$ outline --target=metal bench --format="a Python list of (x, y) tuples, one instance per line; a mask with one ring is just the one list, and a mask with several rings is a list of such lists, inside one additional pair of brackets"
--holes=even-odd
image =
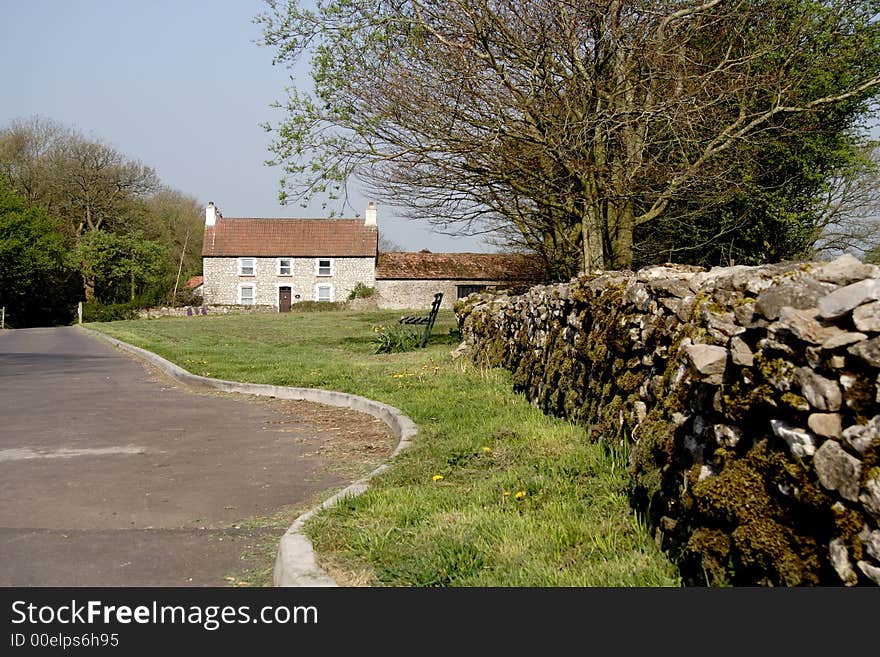
[(423, 349), (426, 345), (437, 316), (443, 296), (443, 292), (437, 292), (434, 297), (429, 315), (425, 316), (404, 316), (399, 319), (399, 324), (416, 325), (425, 325), (425, 329), (419, 347)]

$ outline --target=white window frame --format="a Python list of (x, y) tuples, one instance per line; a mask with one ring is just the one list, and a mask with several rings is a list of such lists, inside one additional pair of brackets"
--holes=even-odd
[[(315, 285), (315, 292), (314, 297), (315, 301), (322, 301), (333, 302), (335, 297), (334, 288), (333, 284), (327, 283), (320, 283)], [(320, 295), (319, 292), (320, 288), (329, 288), (329, 299), (320, 299)]]
[[(240, 257), (237, 262), (238, 268), (238, 276), (255, 276), (257, 268), (256, 258), (250, 257)], [(251, 274), (244, 273), (244, 261), (248, 260), (251, 262)]]
[[(285, 277), (293, 275), (293, 257), (280, 257), (276, 259), (276, 275)], [(289, 271), (286, 274), (282, 272), (282, 261), (288, 261), (287, 267)]]
[[(237, 285), (237, 304), (242, 305), (255, 306), (257, 301), (257, 291), (255, 283), (245, 283)], [(243, 289), (251, 289), (251, 297), (252, 303), (248, 304), (244, 303), (243, 300), (242, 293)]]
[[(330, 277), (334, 276), (334, 262), (332, 258), (315, 258), (315, 277)], [(329, 273), (321, 273), (321, 269), (320, 265), (321, 261), (325, 261), (329, 262)]]

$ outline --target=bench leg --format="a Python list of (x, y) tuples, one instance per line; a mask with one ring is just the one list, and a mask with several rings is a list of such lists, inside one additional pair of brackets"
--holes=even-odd
[(427, 324), (420, 343), (420, 348), (425, 348), (433, 327), (435, 317), (433, 314), (429, 319)]

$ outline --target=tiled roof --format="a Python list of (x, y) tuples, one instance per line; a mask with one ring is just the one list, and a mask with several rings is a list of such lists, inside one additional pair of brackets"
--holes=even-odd
[(544, 274), (540, 259), (534, 256), (519, 254), (451, 253), (411, 253), (394, 252), (379, 254), (376, 275), (376, 279), (436, 279), (539, 282), (543, 280)]
[(199, 275), (200, 276), (194, 276), (187, 280), (185, 286), (191, 289), (195, 288), (203, 284), (204, 281), (203, 276)]
[(374, 257), (377, 252), (378, 229), (374, 227), (365, 227), (362, 219), (295, 219), (263, 218), (224, 218), (218, 219), (215, 227), (206, 227), (202, 255), (230, 257), (240, 256), (273, 257), (285, 256), (300, 257), (354, 257), (363, 256)]

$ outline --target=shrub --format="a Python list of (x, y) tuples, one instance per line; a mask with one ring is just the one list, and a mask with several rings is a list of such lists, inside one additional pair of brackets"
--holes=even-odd
[(202, 306), (204, 303), (202, 295), (191, 289), (184, 288), (178, 290), (176, 297), (172, 297), (170, 294), (161, 300), (161, 305), (165, 305), (173, 307)]
[(375, 353), (395, 353), (415, 350), (419, 344), (421, 339), (421, 331), (407, 325), (395, 325), (386, 326), (377, 326), (373, 328), (377, 335), (371, 340), (375, 348)]
[(137, 311), (144, 306), (139, 301), (113, 304), (103, 304), (98, 301), (90, 301), (83, 303), (83, 322), (107, 322), (119, 320), (137, 319)]
[(340, 302), (310, 301), (302, 301), (291, 305), (291, 310), (301, 312), (324, 311), (333, 311), (345, 309), (344, 303)]
[(369, 298), (373, 297), (376, 291), (375, 287), (371, 287), (367, 286), (361, 282), (358, 282), (348, 296), (349, 301), (360, 298)]

